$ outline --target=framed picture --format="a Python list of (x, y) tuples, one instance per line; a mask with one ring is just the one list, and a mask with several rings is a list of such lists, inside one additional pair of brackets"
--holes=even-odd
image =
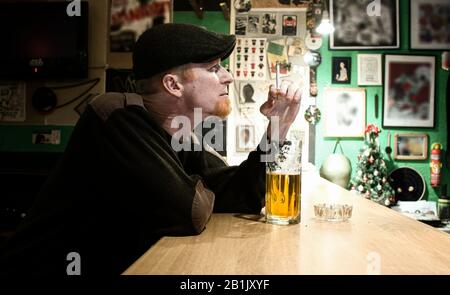
[(450, 52), (448, 51), (446, 51), (442, 53), (441, 58), (441, 65), (442, 69), (448, 71), (450, 67)]
[(407, 134), (395, 134), (394, 141), (394, 159), (403, 160), (426, 160), (428, 157), (428, 138), (427, 134), (422, 134), (411, 133)]
[(410, 0), (410, 49), (449, 50), (450, 48), (450, 1), (446, 0)]
[(277, 14), (275, 13), (264, 13), (262, 17), (262, 34), (268, 34), (273, 35), (277, 33)]
[(358, 54), (357, 57), (358, 84), (359, 85), (367, 85), (371, 86), (376, 85), (382, 85), (382, 54)]
[(330, 0), (330, 11), (331, 23), (335, 26), (335, 31), (330, 36), (330, 49), (347, 49), (351, 50), (360, 49), (394, 49), (400, 47), (399, 18), (399, 0), (386, 0), (374, 1), (370, 0), (354, 1)]
[(325, 137), (363, 137), (365, 129), (366, 107), (366, 96), (364, 88), (326, 88), (324, 96), (325, 99), (324, 104)]
[(426, 127), (430, 128), (434, 127), (435, 79), (435, 56), (396, 55), (385, 55), (385, 62), (384, 91), (383, 108), (383, 127)]
[(283, 15), (282, 18), (282, 35), (291, 36), (296, 36), (297, 34), (297, 16), (295, 15)]
[(249, 152), (255, 149), (257, 145), (256, 141), (255, 130), (255, 126), (253, 125), (238, 125), (236, 128), (236, 151), (239, 152)]
[(135, 43), (140, 35), (147, 29), (154, 26), (172, 21), (172, 1), (170, 0), (127, 1), (117, 0), (111, 0), (111, 6), (110, 29), (110, 52), (132, 52)]
[(351, 81), (351, 57), (332, 57), (332, 83), (349, 84)]

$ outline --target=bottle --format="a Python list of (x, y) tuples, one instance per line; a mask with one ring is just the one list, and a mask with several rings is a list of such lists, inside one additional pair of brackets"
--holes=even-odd
[(438, 201), (438, 216), (442, 223), (446, 223), (446, 224), (450, 223), (450, 196), (447, 196), (446, 193), (447, 190), (445, 185), (443, 189), (443, 192)]

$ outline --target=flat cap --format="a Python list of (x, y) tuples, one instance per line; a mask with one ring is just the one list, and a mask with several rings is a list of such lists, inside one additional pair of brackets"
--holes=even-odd
[(149, 29), (142, 34), (137, 41), (133, 53), (133, 69), (136, 80), (147, 78), (175, 67), (190, 63), (201, 63), (210, 62), (216, 59), (225, 59), (230, 55), (234, 48), (237, 38), (233, 35), (228, 35), (209, 31), (201, 27), (189, 24), (177, 24), (169, 23), (155, 26)]

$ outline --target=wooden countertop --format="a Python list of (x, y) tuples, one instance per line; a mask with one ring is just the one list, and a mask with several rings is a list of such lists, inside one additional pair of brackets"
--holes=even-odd
[[(164, 237), (153, 246), (123, 273), (128, 275), (135, 274), (203, 274), (215, 275), (219, 274), (234, 275), (293, 274), (450, 274), (450, 235), (427, 225), (404, 216), (390, 209), (355, 195), (319, 177), (317, 173), (309, 172), (302, 175), (302, 185), (301, 224), (282, 226), (265, 224), (262, 217), (237, 214), (213, 214), (205, 230), (199, 236), (179, 237)], [(335, 202), (353, 204), (353, 217), (345, 222), (325, 222), (314, 219), (313, 204), (331, 199)]]

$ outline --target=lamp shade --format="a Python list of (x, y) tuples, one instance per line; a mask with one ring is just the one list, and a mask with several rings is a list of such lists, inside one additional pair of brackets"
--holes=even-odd
[(323, 12), (322, 19), (320, 24), (316, 29), (317, 32), (322, 35), (326, 35), (331, 33), (335, 30), (333, 26), (330, 22), (328, 12), (329, 11), (325, 10)]

